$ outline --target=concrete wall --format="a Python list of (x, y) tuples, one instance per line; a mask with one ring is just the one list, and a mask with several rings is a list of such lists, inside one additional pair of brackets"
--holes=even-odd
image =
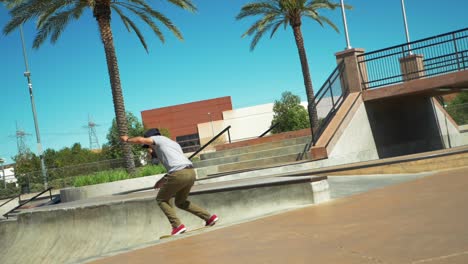
[(328, 157), (331, 160), (343, 160), (338, 163), (349, 163), (363, 161), (374, 160), (379, 158), (375, 142), (374, 141), (366, 110), (365, 105), (361, 103), (350, 122), (337, 142)]
[(60, 192), (61, 202), (63, 203), (75, 201), (95, 197), (110, 195), (131, 190), (146, 188), (154, 186), (157, 180), (161, 179), (165, 174), (160, 174), (156, 175), (136, 178), (113, 182), (80, 187), (74, 187), (61, 189)]
[(273, 118), (273, 103), (269, 103), (271, 104), (266, 104), (243, 108), (238, 109), (229, 111), (224, 111), (223, 115), (225, 126), (231, 125), (231, 138), (233, 142), (243, 139), (246, 139), (260, 136), (264, 132), (271, 126), (271, 122)]
[(376, 144), (378, 153), (380, 158), (384, 158), (416, 153), (442, 149), (443, 143), (439, 131), (435, 115), (430, 98), (418, 96), (405, 96), (365, 102), (367, 112)]
[(434, 110), (436, 114), (439, 127), (439, 132), (442, 136), (443, 143), (446, 148), (450, 148), (460, 146), (468, 145), (468, 131), (461, 128), (454, 122), (448, 114), (438, 102), (433, 100), (433, 104)]
[[(274, 115), (273, 108), (274, 104), (272, 103), (224, 111), (223, 112), (223, 120), (212, 122), (207, 122), (198, 124), (198, 131), (201, 143), (206, 142), (213, 137), (211, 126), (213, 124), (215, 135), (227, 126), (231, 126), (230, 132), (231, 142), (236, 142), (256, 138), (262, 134), (271, 127), (271, 123)], [(332, 101), (330, 97), (326, 97), (321, 100), (317, 110), (319, 118), (326, 116), (332, 105)], [(307, 108), (308, 102), (301, 102), (301, 104), (306, 110)], [(225, 134), (223, 141), (227, 142), (227, 134)]]

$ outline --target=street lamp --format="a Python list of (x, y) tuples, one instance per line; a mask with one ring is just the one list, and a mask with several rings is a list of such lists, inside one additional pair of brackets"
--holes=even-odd
[[(403, 17), (403, 19), (405, 30), (407, 44), (408, 42), (409, 44), (410, 40), (408, 28), (406, 14), (405, 5), (404, 0), (401, 0), (401, 5)], [(409, 54), (411, 55), (412, 54), (411, 47), (408, 43)]]
[(36, 136), (37, 142), (38, 154), (40, 158), (41, 164), (41, 170), (44, 182), (44, 187), (46, 190), (48, 186), (46, 170), (40, 136), (36, 110), (33, 93), (31, 77), (31, 72), (30, 74), (29, 68), (26, 51), (24, 39), (24, 37), (22, 25), (20, 25), (20, 32), (23, 50), (23, 54), (25, 65), (26, 71), (24, 72), (24, 76), (26, 77), (28, 84), (29, 91), (32, 109), (35, 127)]
[(351, 49), (352, 47), (351, 48), (349, 37), (347, 24), (346, 15), (345, 11), (344, 0), (341, 0), (341, 8), (343, 21), (345, 34), (346, 42), (346, 49)]

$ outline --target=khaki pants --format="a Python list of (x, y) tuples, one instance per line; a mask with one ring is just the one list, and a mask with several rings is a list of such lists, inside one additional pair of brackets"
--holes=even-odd
[(189, 212), (197, 216), (206, 221), (212, 216), (205, 210), (187, 200), (190, 190), (194, 183), (195, 179), (195, 173), (194, 169), (184, 169), (170, 174), (166, 178), (167, 180), (160, 190), (156, 198), (158, 204), (168, 219), (173, 228), (180, 226), (181, 222), (179, 218), (178, 218), (174, 209), (168, 201), (173, 197), (175, 197), (175, 205), (179, 208)]

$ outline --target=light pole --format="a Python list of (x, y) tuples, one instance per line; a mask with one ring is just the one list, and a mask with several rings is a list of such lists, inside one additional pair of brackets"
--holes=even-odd
[(346, 48), (344, 49), (350, 49), (352, 48), (350, 44), (349, 36), (348, 31), (347, 22), (345, 10), (344, 4), (344, 0), (341, 0), (341, 8), (343, 21), (345, 34), (346, 42)]
[[(401, 0), (401, 7), (402, 9), (403, 19), (405, 30), (407, 44), (408, 43), (410, 42), (410, 38), (408, 28), (406, 14), (405, 5), (404, 0)], [(411, 55), (412, 53), (410, 44), (408, 44), (409, 54)]]
[(23, 30), (22, 25), (20, 25), (20, 32), (23, 50), (23, 54), (25, 65), (26, 71), (24, 72), (24, 76), (26, 77), (28, 84), (29, 91), (32, 109), (35, 127), (36, 136), (37, 142), (38, 154), (40, 158), (41, 166), (41, 170), (44, 182), (44, 187), (46, 190), (48, 186), (46, 170), (41, 142), (38, 122), (32, 87), (31, 74), (29, 70), (29, 66), (28, 63), (26, 50), (25, 46)]

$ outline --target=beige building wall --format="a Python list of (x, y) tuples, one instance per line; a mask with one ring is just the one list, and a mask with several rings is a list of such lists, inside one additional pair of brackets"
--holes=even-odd
[[(263, 133), (270, 128), (274, 113), (273, 112), (273, 103), (269, 103), (267, 104), (257, 105), (255, 106), (223, 111), (223, 120), (203, 123), (198, 124), (198, 130), (201, 145), (203, 145), (226, 127), (231, 126), (230, 131), (231, 142), (235, 142), (258, 137)], [(331, 98), (323, 98), (318, 109), (319, 118), (325, 117), (332, 105)], [(220, 141), (228, 142), (228, 134), (225, 132)], [(307, 102), (301, 102), (301, 105), (307, 109)]]

